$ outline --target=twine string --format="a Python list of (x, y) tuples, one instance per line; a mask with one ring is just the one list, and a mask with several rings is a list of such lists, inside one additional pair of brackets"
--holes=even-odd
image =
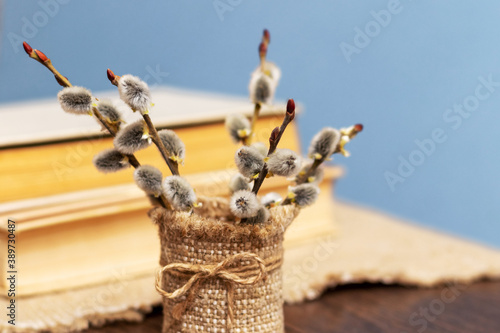
[[(264, 261), (254, 253), (246, 252), (242, 252), (234, 255), (215, 265), (197, 265), (182, 263), (175, 263), (169, 264), (161, 268), (157, 273), (155, 287), (158, 292), (164, 297), (171, 299), (177, 299), (186, 295), (186, 299), (175, 306), (172, 314), (175, 319), (179, 320), (196, 296), (196, 292), (199, 288), (202, 282), (211, 278), (219, 278), (224, 281), (227, 289), (227, 325), (228, 329), (232, 328), (234, 317), (233, 301), (235, 284), (244, 285), (252, 285), (264, 279), (267, 273)], [(186, 275), (191, 275), (188, 281), (181, 287), (171, 293), (162, 289), (163, 279), (164, 272)], [(258, 269), (249, 271), (247, 266), (241, 266), (233, 268), (230, 266), (240, 261), (248, 261), (257, 265)]]

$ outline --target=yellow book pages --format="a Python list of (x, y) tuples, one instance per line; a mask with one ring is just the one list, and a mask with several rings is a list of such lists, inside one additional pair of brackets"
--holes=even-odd
[[(112, 147), (111, 138), (102, 136), (101, 127), (94, 118), (86, 115), (76, 116), (63, 112), (55, 96), (48, 99), (0, 105), (0, 193), (0, 202), (31, 198), (120, 184), (131, 182), (132, 169), (116, 174), (104, 176), (96, 171), (91, 162), (94, 155), (104, 149)], [(242, 114), (251, 117), (254, 107), (247, 97), (242, 97), (188, 90), (165, 86), (152, 89), (151, 92), (155, 106), (151, 111), (150, 115), (156, 128), (175, 128), (181, 139), (185, 141), (187, 150), (186, 165), (180, 169), (185, 174), (224, 169), (231, 166), (234, 152), (237, 146), (233, 145), (223, 125), (224, 119), (230, 114)], [(284, 102), (276, 102), (275, 105), (262, 107), (261, 113), (262, 119), (258, 122), (257, 135), (260, 140), (266, 142), (271, 131), (275, 126), (279, 126), (286, 107)], [(124, 120), (129, 123), (141, 118), (138, 113), (133, 113), (119, 98), (116, 90), (96, 92), (95, 96), (101, 100), (111, 100), (121, 111)], [(164, 165), (155, 147), (150, 148), (137, 154), (142, 164)], [(294, 129), (290, 129), (283, 139), (283, 147), (298, 149), (298, 139)], [(19, 120), (23, 119), (23, 127), (11, 126)], [(302, 107), (298, 103), (297, 113)]]
[[(100, 151), (113, 147), (112, 138), (101, 138), (88, 140), (67, 142), (47, 145), (5, 149), (0, 152), (0, 202), (39, 197), (120, 184), (133, 182), (133, 168), (111, 174), (103, 174), (97, 171), (92, 163), (93, 157)], [(232, 142), (222, 122), (191, 127), (177, 128), (176, 132), (186, 145), (186, 157), (185, 164), (179, 167), (181, 174), (190, 174), (230, 168), (234, 166), (234, 153), (239, 147)], [(139, 151), (136, 155), (141, 164), (149, 164), (159, 167), (167, 176), (168, 168), (154, 145), (142, 151)], [(256, 134), (259, 141), (267, 142), (267, 139), (273, 128), (281, 124), (282, 116), (270, 116), (263, 117), (258, 121)], [(292, 123), (282, 137), (280, 147), (300, 151), (296, 125)]]

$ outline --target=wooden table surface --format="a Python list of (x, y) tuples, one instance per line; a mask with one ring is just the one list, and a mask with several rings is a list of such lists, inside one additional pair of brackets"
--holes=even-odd
[[(456, 285), (448, 285), (437, 288), (427, 289), (407, 288), (399, 286), (367, 285), (358, 285), (338, 288), (327, 292), (318, 300), (295, 305), (285, 305), (286, 333), (332, 333), (336, 332), (383, 333), (387, 332), (408, 333), (415, 332), (438, 333), (500, 333), (500, 282), (483, 281), (468, 286)], [(85, 331), (85, 333), (121, 332), (128, 333), (144, 333), (161, 332), (161, 309), (157, 308), (141, 323), (128, 323), (120, 322)]]

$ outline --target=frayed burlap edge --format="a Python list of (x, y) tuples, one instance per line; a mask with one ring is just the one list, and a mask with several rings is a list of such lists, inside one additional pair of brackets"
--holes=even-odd
[[(149, 213), (150, 218), (161, 228), (167, 228), (169, 232), (174, 233), (182, 238), (188, 238), (196, 240), (203, 240), (211, 242), (232, 242), (237, 243), (246, 242), (250, 242), (272, 238), (286, 230), (301, 210), (293, 205), (279, 206), (270, 209), (271, 216), (268, 222), (262, 225), (258, 225), (238, 223), (228, 220), (229, 210), (228, 200), (223, 198), (202, 198), (198, 199), (202, 204), (202, 208), (196, 208), (194, 212), (172, 212), (160, 207), (153, 208)], [(168, 221), (174, 219), (179, 222), (175, 223), (164, 223), (160, 226), (157, 221)], [(196, 218), (190, 218), (194, 214), (196, 214)], [(185, 221), (184, 223), (178, 221)]]

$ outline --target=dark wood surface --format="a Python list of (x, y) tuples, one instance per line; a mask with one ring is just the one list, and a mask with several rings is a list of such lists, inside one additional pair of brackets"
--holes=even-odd
[[(438, 333), (500, 333), (500, 282), (491, 282), (485, 281), (466, 286), (460, 285), (448, 285), (430, 289), (405, 288), (400, 286), (362, 285), (343, 287), (328, 291), (318, 300), (295, 305), (285, 305), (286, 333), (324, 333), (328, 332), (359, 333), (395, 332), (400, 333)], [(141, 323), (128, 323), (120, 322), (85, 331), (87, 333), (121, 332), (126, 333), (146, 333), (161, 332), (161, 309), (157, 308)]]

